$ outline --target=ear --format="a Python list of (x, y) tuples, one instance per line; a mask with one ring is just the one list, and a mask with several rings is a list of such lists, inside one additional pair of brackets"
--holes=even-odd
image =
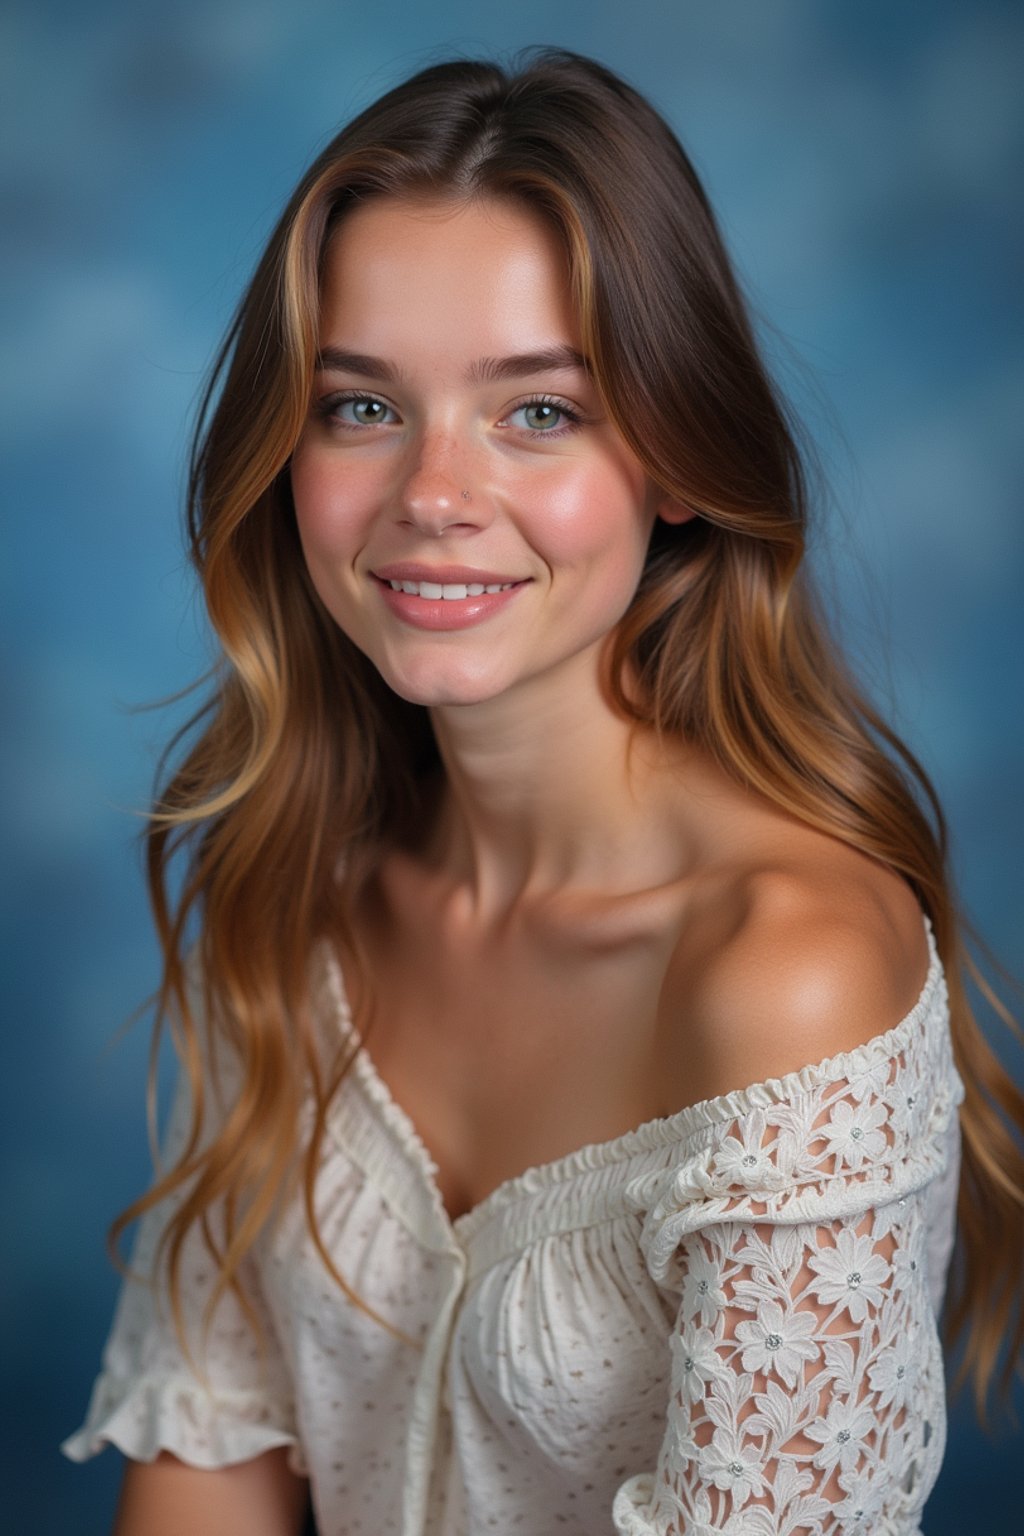
[(698, 515), (695, 509), (677, 500), (666, 493), (659, 496), (655, 504), (657, 516), (663, 521), (672, 525), (677, 525), (687, 522)]

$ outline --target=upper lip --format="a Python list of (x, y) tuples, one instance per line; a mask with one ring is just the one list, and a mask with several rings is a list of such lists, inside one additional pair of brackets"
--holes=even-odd
[(453, 565), (430, 567), (412, 562), (399, 562), (375, 568), (372, 573), (380, 579), (390, 581), (430, 582), (445, 585), (465, 584), (504, 585), (525, 579), (500, 573)]

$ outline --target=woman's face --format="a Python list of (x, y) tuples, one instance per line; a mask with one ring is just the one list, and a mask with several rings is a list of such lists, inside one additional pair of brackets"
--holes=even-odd
[(678, 518), (608, 419), (581, 358), (564, 253), (554, 232), (530, 209), (512, 202), (433, 203), (378, 197), (347, 216), (332, 238), (326, 257), (318, 369), (310, 417), (293, 457), (291, 475), (299, 531), (312, 582), (333, 618), (401, 697), (429, 706), (476, 703), (515, 690), (544, 674), (577, 676), (629, 605), (637, 586), (657, 511)]

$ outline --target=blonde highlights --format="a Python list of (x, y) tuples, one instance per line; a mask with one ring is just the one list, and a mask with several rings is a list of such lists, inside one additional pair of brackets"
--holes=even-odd
[[(205, 1323), (230, 1288), (259, 1332), (241, 1280), (242, 1261), (300, 1179), (308, 1226), (326, 1268), (355, 1305), (364, 1306), (322, 1243), (315, 1216), (315, 1178), (329, 1109), (349, 1063), (340, 1049), (325, 1056), (309, 999), (311, 949), (327, 935), (341, 950), (359, 1018), (370, 1011), (373, 983), (354, 937), (351, 910), (378, 851), (425, 812), (439, 763), (426, 711), (398, 699), (326, 614), (304, 570), (287, 468), (306, 417), (316, 359), (320, 270), (331, 233), (355, 200), (382, 195), (520, 199), (547, 217), (563, 238), (586, 353), (611, 417), (651, 477), (699, 516), (681, 527), (656, 526), (638, 592), (606, 652), (608, 698), (629, 720), (703, 748), (740, 784), (903, 875), (931, 920), (948, 981), (955, 1060), (965, 1086), (958, 1239), (943, 1327), (948, 1346), (970, 1327), (956, 1390), (970, 1371), (980, 1420), (999, 1351), (1005, 1345), (1004, 1394), (1024, 1348), (1020, 1282), (1024, 1244), (1024, 1099), (988, 1044), (969, 1006), (964, 977), (971, 976), (1008, 1027), (1022, 1035), (966, 953), (950, 886), (943, 814), (924, 770), (864, 697), (831, 642), (804, 565), (809, 510), (803, 465), (783, 407), (768, 377), (711, 210), (693, 168), (669, 128), (644, 99), (604, 67), (563, 50), (537, 50), (517, 74), (474, 60), (438, 65), (405, 82), (358, 117), (327, 147), (299, 186), (275, 231), (216, 362), (204, 400), (190, 469), (190, 550), (222, 652), (209, 701), (171, 747), (180, 756), (154, 806), (147, 842), (150, 893), (164, 960), (153, 1041), (168, 1021), (193, 1093), (191, 1130), (179, 1161), (111, 1225), (111, 1249), (129, 1222), (173, 1194), (178, 1204), (162, 1235), (176, 1322), (191, 1359), (180, 1307), (180, 1259), (186, 1234), (199, 1222), (218, 1274)], [(230, 1110), (205, 1147), (204, 1028), (235, 1054), (241, 1076)], [(194, 928), (199, 996), (187, 981), (185, 957)], [(184, 867), (176, 897), (168, 893), (179, 856)]]

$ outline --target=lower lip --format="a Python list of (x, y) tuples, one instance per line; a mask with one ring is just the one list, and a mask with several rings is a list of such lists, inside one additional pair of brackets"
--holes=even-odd
[(427, 599), (392, 588), (388, 582), (374, 577), (387, 606), (398, 618), (416, 628), (433, 631), (451, 631), (464, 629), (484, 621), (505, 608), (528, 583), (520, 582), (501, 592), (454, 600)]

